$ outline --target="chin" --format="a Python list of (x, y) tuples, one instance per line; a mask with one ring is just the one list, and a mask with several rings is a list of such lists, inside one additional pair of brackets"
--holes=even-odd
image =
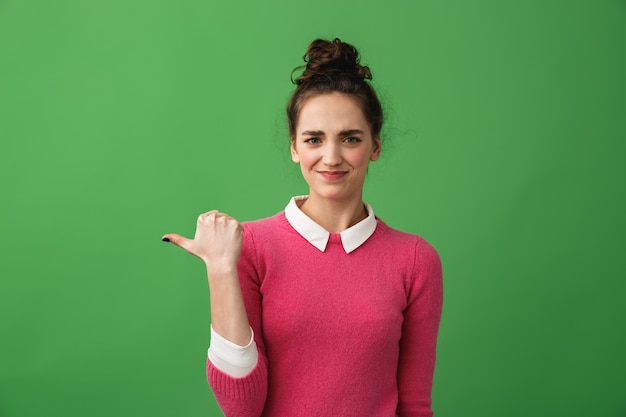
[(331, 190), (325, 189), (327, 190), (310, 190), (310, 194), (314, 195), (319, 198), (329, 200), (341, 200), (350, 199), (354, 197), (354, 193), (350, 193), (343, 190)]

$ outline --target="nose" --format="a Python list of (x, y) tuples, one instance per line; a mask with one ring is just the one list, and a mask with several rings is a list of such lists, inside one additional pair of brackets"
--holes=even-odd
[(337, 143), (329, 142), (325, 147), (323, 156), (322, 161), (325, 165), (330, 166), (337, 166), (342, 163), (341, 150), (340, 146)]

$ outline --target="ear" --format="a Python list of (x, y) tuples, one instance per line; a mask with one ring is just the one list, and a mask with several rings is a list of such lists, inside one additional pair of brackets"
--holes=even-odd
[(291, 152), (292, 160), (294, 163), (299, 163), (300, 161), (300, 159), (296, 149), (296, 143), (295, 138), (292, 138), (291, 141), (290, 148)]
[(374, 139), (374, 147), (371, 154), (370, 159), (371, 161), (375, 161), (379, 159), (382, 148), (381, 145), (381, 141), (380, 136), (376, 136)]

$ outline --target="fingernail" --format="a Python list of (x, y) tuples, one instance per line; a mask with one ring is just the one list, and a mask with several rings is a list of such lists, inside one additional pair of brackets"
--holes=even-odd
[(164, 237), (163, 236), (162, 241), (166, 242), (170, 242), (170, 239), (166, 237)]

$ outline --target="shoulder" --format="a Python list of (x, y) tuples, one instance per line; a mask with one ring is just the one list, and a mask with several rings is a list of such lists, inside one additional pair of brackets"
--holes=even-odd
[(287, 230), (288, 222), (283, 211), (282, 211), (272, 216), (250, 221), (245, 221), (241, 223), (244, 229), (244, 234), (254, 235), (256, 237), (276, 234), (282, 231)]
[(253, 250), (263, 252), (269, 250), (273, 251), (277, 250), (279, 246), (288, 242), (292, 242), (298, 237), (297, 233), (291, 226), (285, 216), (284, 212), (280, 212), (272, 216), (256, 220), (242, 222), (243, 230), (243, 246), (244, 250)]
[(242, 246), (239, 264), (239, 271), (240, 275), (257, 276), (259, 270), (264, 264), (265, 252), (264, 248), (272, 247), (273, 245), (266, 243), (274, 241), (278, 238), (276, 231), (280, 228), (282, 212), (273, 216), (256, 220), (240, 222), (243, 228)]
[(375, 234), (378, 238), (386, 244), (406, 246), (416, 249), (420, 251), (432, 254), (437, 254), (436, 249), (423, 237), (417, 234), (405, 232), (391, 227), (384, 222), (384, 221), (377, 217), (378, 224)]
[(398, 230), (391, 227), (382, 221), (379, 218), (376, 233), (378, 244), (386, 249), (388, 253), (392, 253), (391, 258), (397, 260), (399, 263), (402, 258), (404, 264), (411, 269), (409, 276), (435, 277), (436, 278), (441, 276), (441, 261), (438, 251), (426, 239), (419, 235)]

